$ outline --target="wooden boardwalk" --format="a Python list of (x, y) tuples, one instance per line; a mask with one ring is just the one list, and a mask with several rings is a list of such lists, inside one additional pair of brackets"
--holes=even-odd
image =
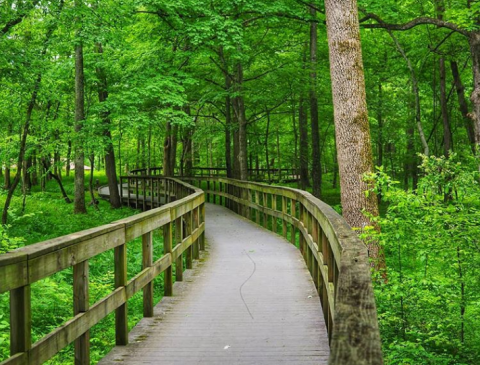
[(156, 306), (154, 318), (144, 318), (130, 333), (130, 345), (116, 347), (99, 363), (106, 365), (130, 364), (134, 365), (147, 364), (246, 364), (327, 364), (329, 353), (328, 337), (318, 295), (300, 252), (282, 237), (274, 234), (220, 206), (208, 204), (206, 211), (206, 235), (207, 249), (198, 265), (185, 276), (184, 281), (175, 283), (173, 297), (166, 297)]

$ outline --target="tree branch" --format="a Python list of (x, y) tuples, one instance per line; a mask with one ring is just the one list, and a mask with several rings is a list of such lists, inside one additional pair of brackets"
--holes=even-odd
[(402, 24), (389, 24), (385, 22), (377, 15), (372, 13), (368, 13), (363, 9), (359, 8), (360, 11), (365, 14), (365, 17), (360, 20), (360, 23), (363, 23), (367, 21), (372, 19), (378, 22), (375, 24), (362, 24), (362, 28), (373, 29), (386, 29), (392, 31), (404, 31), (409, 30), (420, 25), (429, 25), (427, 24), (435, 25), (442, 28), (446, 28), (459, 33), (467, 37), (470, 35), (470, 32), (460, 28), (455, 24), (445, 21), (434, 18), (426, 17), (422, 17), (416, 18), (406, 23)]

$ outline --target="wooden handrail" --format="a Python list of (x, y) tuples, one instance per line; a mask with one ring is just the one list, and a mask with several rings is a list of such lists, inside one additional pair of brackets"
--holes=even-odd
[[(278, 177), (279, 178), (283, 178), (298, 179), (299, 175), (298, 169), (290, 168), (250, 168), (248, 170), (248, 174), (252, 180), (265, 180), (265, 175), (271, 175), (270, 178)], [(208, 177), (210, 176), (227, 177), (227, 169), (220, 167), (192, 167), (192, 176), (204, 176)], [(128, 172), (130, 176), (160, 175), (163, 171), (163, 167), (154, 167), (150, 168), (135, 169)]]
[[(142, 289), (144, 294), (144, 316), (153, 316), (153, 281), (159, 274), (164, 273), (164, 295), (172, 295), (172, 271), (174, 262), (178, 280), (182, 280), (183, 260), (181, 255), (185, 254), (187, 259), (187, 268), (191, 267), (192, 259), (199, 259), (199, 250), (204, 249), (204, 231), (205, 227), (204, 192), (177, 179), (158, 177), (145, 177), (144, 181), (167, 188), (162, 190), (167, 197), (169, 204), (106, 225), (57, 238), (18, 249), (0, 256), (0, 293), (10, 291), (10, 357), (4, 361), (0, 365), (15, 364), (40, 364), (51, 358), (70, 343), (75, 342), (75, 364), (89, 364), (89, 329), (112, 312), (116, 311), (116, 345), (124, 345), (128, 343), (127, 312), (127, 300)], [(32, 345), (31, 340), (31, 309), (30, 286), (34, 282), (73, 266), (74, 317)], [(91, 306), (88, 302), (88, 260), (112, 248), (115, 256), (115, 290)], [(142, 237), (143, 249), (143, 270), (127, 281), (127, 243), (138, 237)], [(163, 231), (164, 243), (164, 255), (154, 263), (152, 256), (153, 245), (152, 232), (160, 227)]]
[(207, 202), (224, 205), (235, 212), (289, 239), (294, 245), (299, 239), (299, 247), (318, 291), (330, 340), (331, 350), (329, 365), (382, 365), (383, 361), (374, 294), (372, 286), (367, 248), (341, 216), (329, 206), (309, 193), (301, 190), (217, 177), (194, 177), (181, 179), (204, 189)]

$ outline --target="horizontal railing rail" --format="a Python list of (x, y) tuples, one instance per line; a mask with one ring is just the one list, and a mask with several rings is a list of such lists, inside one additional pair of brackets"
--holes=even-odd
[[(89, 364), (89, 330), (110, 313), (115, 312), (116, 345), (126, 345), (128, 341), (127, 301), (136, 293), (143, 289), (143, 306), (144, 316), (149, 317), (153, 316), (153, 281), (159, 274), (164, 273), (164, 295), (171, 296), (173, 292), (173, 268), (177, 281), (183, 280), (183, 256), (185, 256), (187, 269), (191, 269), (193, 260), (199, 258), (199, 251), (204, 249), (205, 212), (203, 191), (177, 179), (148, 177), (148, 182), (156, 187), (161, 185), (168, 201), (166, 205), (105, 225), (21, 248), (0, 256), (0, 293), (10, 292), (10, 357), (3, 361), (0, 365), (15, 364), (42, 364), (71, 343), (75, 342), (75, 364)], [(31, 337), (32, 330), (31, 315), (31, 284), (73, 266), (73, 279), (74, 317), (32, 345)], [(89, 259), (109, 250), (114, 250), (114, 290), (93, 305), (89, 306)], [(127, 244), (138, 237), (142, 237), (142, 270), (128, 281), (127, 275)], [(163, 256), (153, 262), (153, 230), (163, 229)]]
[[(298, 180), (300, 175), (298, 169), (292, 168), (253, 168), (248, 170), (248, 175), (253, 180), (263, 180), (261, 181), (270, 180), (272, 181), (277, 180)], [(192, 167), (190, 174), (192, 176), (210, 176), (227, 177), (227, 169), (218, 167)], [(153, 167), (151, 168), (146, 168), (136, 169), (129, 171), (129, 175), (139, 176), (160, 175), (164, 172), (162, 167)], [(181, 175), (177, 170), (176, 177)]]
[(299, 248), (306, 262), (320, 297), (331, 346), (330, 364), (340, 365), (383, 364), (375, 300), (372, 286), (367, 248), (341, 216), (329, 206), (307, 192), (301, 190), (217, 177), (181, 178), (205, 190), (207, 202), (223, 205), (241, 215), (289, 239), (292, 244), (296, 244), (298, 238)]

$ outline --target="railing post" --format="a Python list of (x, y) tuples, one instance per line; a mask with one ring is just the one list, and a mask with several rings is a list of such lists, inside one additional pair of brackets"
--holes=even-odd
[[(152, 232), (148, 232), (142, 235), (142, 269), (150, 268), (153, 264), (153, 241)], [(143, 289), (143, 317), (153, 317), (153, 281), (150, 281)]]
[[(268, 216), (266, 212), (264, 210), (263, 219), (263, 227), (266, 228), (268, 227)], [(263, 193), (263, 199), (262, 204), (264, 208), (267, 208), (268, 206), (268, 202), (267, 193)]]
[[(126, 286), (127, 282), (127, 252), (126, 243), (114, 248), (115, 274), (115, 288)], [(128, 344), (128, 321), (127, 317), (128, 313), (127, 306), (127, 302), (116, 309), (115, 314), (115, 327), (116, 345), (120, 345), (120, 346)]]
[[(73, 293), (74, 299), (73, 303), (74, 307), (74, 316), (89, 310), (89, 270), (88, 259), (73, 266)], [(88, 330), (76, 339), (74, 344), (75, 352), (75, 365), (86, 365), (90, 364), (90, 332)]]
[[(163, 226), (164, 251), (164, 254), (172, 254), (172, 222), (170, 222)], [(173, 296), (173, 275), (172, 264), (164, 271), (164, 296)]]
[[(287, 208), (287, 198), (283, 196), (282, 197), (282, 212), (284, 216), (288, 215)], [(287, 239), (287, 223), (284, 218), (282, 222), (283, 234), (284, 238)]]
[[(189, 212), (185, 214), (186, 223), (185, 226), (185, 238), (190, 236), (192, 232), (192, 216), (191, 212)], [(193, 245), (189, 245), (191, 246), (186, 249), (186, 268), (188, 269), (192, 269), (193, 267)]]
[(138, 177), (135, 177), (135, 194), (136, 204), (135, 208), (138, 209), (138, 197), (139, 193), (138, 186)]
[[(202, 203), (200, 207), (200, 215), (199, 219), (200, 224), (205, 222), (205, 203)], [(200, 236), (200, 250), (204, 251), (205, 249), (205, 232), (202, 232)]]
[[(305, 246), (304, 248), (305, 240), (303, 234), (301, 230), (299, 230), (299, 248), (303, 258), (306, 259)], [(304, 208), (302, 204), (300, 202), (299, 207), (299, 223), (305, 226), (304, 221)]]
[[(192, 233), (199, 225), (199, 209), (198, 207), (192, 210)], [(199, 243), (198, 239), (192, 243), (193, 253), (193, 258), (198, 260), (199, 258)]]
[(10, 291), (10, 357), (18, 353), (27, 352), (31, 349), (31, 289), (29, 284)]
[[(319, 270), (318, 261), (314, 258), (311, 260), (313, 261), (312, 266), (312, 276), (315, 286), (317, 289), (318, 292), (319, 290), (319, 284), (318, 280)], [(318, 247), (319, 249), (320, 245), (318, 238), (319, 225), (317, 221), (313, 215), (312, 218), (312, 235), (313, 243), (314, 241), (317, 245), (317, 249)]]
[[(181, 252), (180, 254), (176, 260), (175, 265), (175, 270), (176, 281), (183, 281), (183, 255)], [(183, 228), (182, 217), (180, 217), (175, 220), (175, 243), (179, 245), (182, 241), (183, 237), (182, 238)]]
[(146, 191), (146, 185), (147, 179), (144, 177), (142, 180), (142, 185), (143, 203), (143, 211), (146, 211), (146, 198), (147, 200)]
[[(295, 225), (296, 224), (292, 223), (291, 228), (291, 243), (294, 245), (296, 245), (296, 230)], [(290, 207), (291, 214), (292, 218), (296, 218), (296, 202), (294, 199), (290, 199), (291, 204)]]
[[(272, 209), (275, 213), (277, 209), (277, 196), (274, 194), (271, 195), (272, 199)], [(276, 216), (272, 216), (272, 231), (275, 233), (277, 233), (277, 220)]]
[[(256, 224), (260, 225), (260, 214), (261, 214), (259, 209), (257, 209), (255, 214), (255, 218)], [(260, 194), (256, 189), (255, 194), (255, 200), (256, 204), (260, 207)]]

